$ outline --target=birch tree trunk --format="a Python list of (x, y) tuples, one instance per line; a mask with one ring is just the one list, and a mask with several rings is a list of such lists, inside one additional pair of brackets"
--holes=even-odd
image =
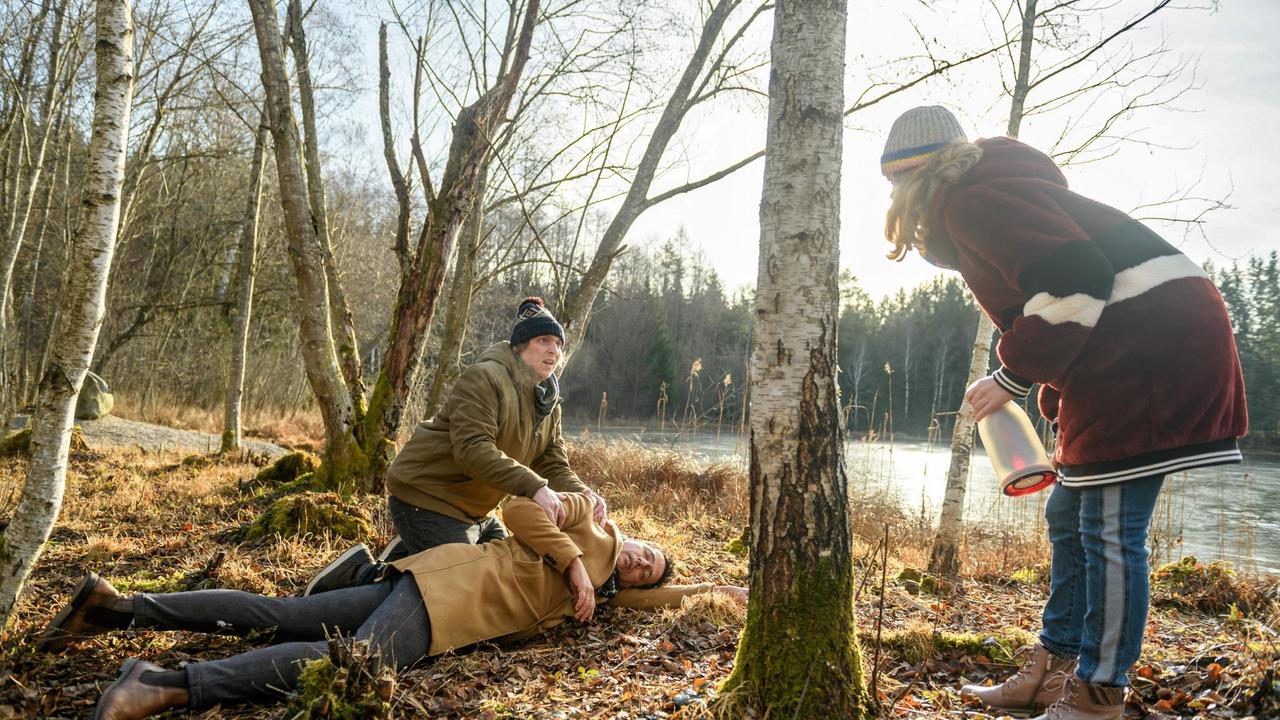
[(353, 476), (360, 475), (365, 464), (353, 434), (356, 425), (355, 406), (340, 369), (330, 323), (329, 297), (324, 262), (309, 204), (306, 178), (301, 157), (301, 145), (292, 108), (292, 97), (284, 62), (281, 34), (272, 0), (249, 0), (262, 64), (262, 76), (266, 97), (265, 103), (274, 145), (279, 191), (285, 223), (288, 252), (298, 286), (300, 336), (304, 367), (323, 419), (326, 435), (323, 473), (330, 487), (344, 489)]
[[(959, 552), (963, 522), (964, 504), (974, 443), (975, 411), (967, 402), (962, 402), (957, 415), (952, 437), (951, 458), (938, 529), (931, 552), (929, 570), (935, 574), (954, 575), (958, 572), (961, 560)], [(1018, 66), (1007, 130), (1008, 136), (1016, 138), (1019, 132), (1025, 100), (1030, 88), (1029, 79), (1035, 22), (1037, 17), (1036, 0), (1025, 0)], [(979, 310), (979, 318), (966, 387), (987, 375), (992, 339), (996, 329), (993, 321), (983, 312)]]
[(750, 435), (750, 602), (734, 669), (721, 694), (731, 716), (866, 718), (872, 711), (861, 668), (852, 596), (854, 584), (846, 475), (844, 471), (835, 377), (838, 316), (839, 212), (846, 12), (844, 0), (779, 0), (775, 11), (765, 167), (760, 215), (761, 230), (757, 301), (752, 341)]
[(7, 625), (27, 577), (42, 551), (60, 511), (64, 488), (75, 402), (86, 374), (102, 320), (107, 279), (115, 247), (134, 81), (132, 16), (129, 0), (99, 0), (96, 11), (96, 72), (95, 108), (83, 213), (70, 258), (71, 269), (62, 295), (61, 316), (50, 364), (42, 379), (39, 401), (32, 421), (32, 456), (22, 494), (11, 521), (0, 541), (0, 629)]
[(232, 361), (228, 379), (224, 411), (224, 428), (221, 438), (221, 452), (226, 453), (240, 450), (242, 437), (241, 426), (241, 402), (243, 393), (249, 329), (251, 320), (253, 291), (255, 282), (257, 239), (262, 196), (265, 147), (269, 133), (268, 120), (264, 112), (260, 120), (249, 170), (248, 191), (244, 217), (242, 221), (237, 263), (237, 280), (238, 290), (236, 319), (232, 344)]

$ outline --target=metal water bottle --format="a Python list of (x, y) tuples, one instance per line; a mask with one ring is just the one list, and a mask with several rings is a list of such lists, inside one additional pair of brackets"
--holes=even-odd
[(996, 476), (1000, 480), (1003, 494), (1013, 497), (1027, 495), (1048, 487), (1057, 481), (1058, 476), (1046, 453), (1044, 446), (1025, 412), (1015, 402), (1007, 402), (978, 422), (978, 432)]

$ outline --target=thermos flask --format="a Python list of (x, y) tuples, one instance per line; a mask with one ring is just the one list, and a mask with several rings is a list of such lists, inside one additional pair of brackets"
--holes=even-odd
[(1005, 495), (1015, 497), (1034, 493), (1055, 483), (1059, 478), (1048, 458), (1043, 445), (1026, 413), (1015, 402), (1007, 402), (978, 422), (978, 431), (984, 447)]

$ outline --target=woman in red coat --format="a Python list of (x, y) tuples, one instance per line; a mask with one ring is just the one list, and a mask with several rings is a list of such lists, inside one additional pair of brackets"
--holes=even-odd
[(1123, 713), (1126, 672), (1138, 658), (1148, 607), (1147, 529), (1165, 474), (1241, 460), (1236, 440), (1247, 428), (1244, 384), (1225, 304), (1202, 269), (1148, 228), (1119, 210), (1071, 192), (1060, 170), (1047, 155), (1008, 137), (969, 142), (953, 115), (941, 106), (910, 109), (892, 125), (881, 168), (894, 185), (885, 236), (895, 246), (889, 257), (900, 261), (913, 249), (934, 264), (959, 271), (981, 306), (1002, 332), (997, 348), (1000, 367), (965, 393), (979, 419), (1039, 384), (1038, 406), (1057, 431), (1054, 459), (1062, 478), (1047, 501), (1046, 516), (1052, 549), (1051, 581), (1039, 644), (1019, 672), (1004, 684), (988, 688), (966, 686), (962, 691), (999, 711), (1045, 712), (1049, 720), (1119, 719)]

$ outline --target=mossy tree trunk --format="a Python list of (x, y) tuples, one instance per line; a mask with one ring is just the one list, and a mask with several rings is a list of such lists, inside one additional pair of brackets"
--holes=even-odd
[(284, 218), (288, 253), (297, 283), (301, 347), (305, 371), (322, 416), (326, 437), (322, 485), (346, 491), (361, 483), (363, 470), (368, 464), (355, 434), (359, 427), (359, 400), (352, 397), (340, 368), (330, 320), (330, 306), (324, 258), (310, 206), (300, 139), (293, 111), (293, 101), (284, 61), (283, 44), (274, 3), (270, 0), (249, 0), (262, 64), (262, 78), (266, 96), (265, 103), (274, 145), (279, 191)]
[[(540, 0), (530, 0), (523, 10), (519, 32), (510, 36), (504, 49), (498, 77), (473, 103), (462, 108), (456, 117), (447, 161), (438, 185), (432, 183), (415, 136), (413, 144), (424, 188), (428, 188), (427, 209), (412, 257), (402, 256), (402, 279), (392, 314), (389, 347), (371, 396), (363, 430), (363, 446), (369, 462), (368, 473), (379, 478), (385, 472), (421, 362), (426, 341), (441, 298), (444, 281), (460, 231), (483, 189), (485, 170), (492, 158), (494, 140), (507, 119), (507, 112), (529, 58), (533, 34), (540, 8)], [(402, 208), (395, 244), (399, 252), (407, 252), (409, 227), (405, 207), (404, 179), (392, 148), (384, 153)], [(391, 148), (387, 95), (389, 79), (385, 27), (380, 35), (380, 100), (385, 146)]]
[(722, 690), (723, 709), (738, 717), (754, 710), (757, 717), (870, 718), (872, 708), (861, 666), (853, 602), (854, 585), (848, 500), (835, 381), (838, 298), (839, 211), (846, 12), (844, 0), (779, 0), (775, 11), (757, 293), (751, 363), (750, 505), (751, 515), (750, 602), (734, 670)]
[(41, 382), (38, 403), (32, 420), (31, 459), (23, 490), (11, 521), (0, 540), (0, 631), (8, 623), (17, 599), (58, 517), (63, 497), (75, 404), (96, 344), (104, 312), (107, 281), (116, 244), (133, 94), (134, 72), (133, 19), (129, 0), (98, 0), (96, 11), (95, 59), (97, 78), (92, 133), (88, 154), (90, 165), (86, 180), (81, 218), (69, 252), (67, 281), (63, 288), (59, 325), (54, 330), (52, 357)]

